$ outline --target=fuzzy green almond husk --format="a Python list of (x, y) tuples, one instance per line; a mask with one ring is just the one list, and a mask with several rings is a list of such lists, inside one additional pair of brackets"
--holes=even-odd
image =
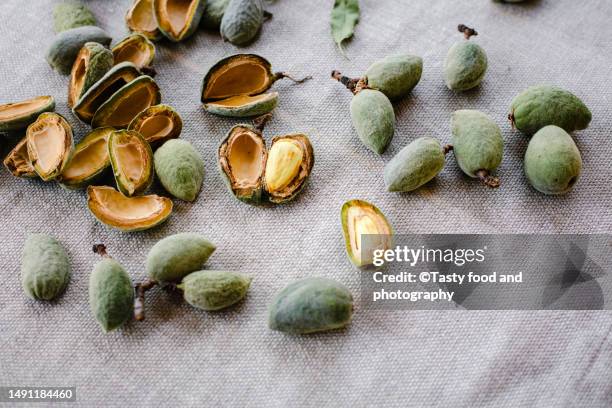
[(123, 267), (116, 261), (110, 258), (104, 258), (95, 265), (89, 281), (89, 302), (91, 311), (94, 316), (104, 331), (107, 332), (117, 329), (130, 319), (133, 311), (134, 291), (130, 277)]
[(580, 153), (575, 143), (569, 134), (561, 128), (553, 125), (549, 125), (539, 130), (531, 139), (525, 154), (524, 163), (524, 170), (529, 183), (537, 190), (548, 195), (558, 195), (567, 193), (573, 188), (579, 178), (582, 166), (582, 161)]
[(128, 130), (134, 130), (140, 133), (150, 145), (154, 148), (168, 140), (178, 138), (181, 133), (183, 124), (181, 116), (170, 105), (160, 104), (148, 108), (139, 113), (129, 124)]
[(331, 279), (320, 277), (310, 277), (293, 283), (287, 286), (276, 295), (269, 306), (269, 327), (274, 330), (296, 334), (304, 334), (327, 331), (342, 328), (349, 324), (352, 316), (353, 306), (353, 299), (351, 294), (345, 286)]
[(86, 91), (77, 102), (72, 110), (75, 116), (85, 123), (90, 124), (94, 115), (100, 106), (104, 103), (117, 91), (122, 87), (140, 76), (141, 74), (136, 66), (129, 62), (123, 62), (113, 67), (101, 78)]
[(77, 56), (71, 71), (68, 94), (68, 103), (69, 107), (73, 107), (74, 105), (86, 92), (90, 88), (106, 74), (114, 66), (114, 60), (112, 52), (103, 45), (93, 42), (89, 42), (84, 45)]
[(31, 123), (35, 122), (39, 115), (45, 112), (52, 112), (55, 108), (55, 99), (51, 96), (40, 96), (26, 100), (17, 102), (0, 104), (0, 133), (16, 132), (27, 128)]
[[(154, 179), (153, 161), (153, 155), (152, 150), (149, 144), (138, 132), (126, 130), (118, 130), (111, 133), (108, 140), (108, 152), (116, 184), (119, 191), (127, 197), (139, 195), (149, 188)], [(128, 157), (127, 162), (123, 162), (122, 150)], [(139, 176), (133, 177), (134, 168)]]
[(211, 98), (208, 96), (208, 92), (212, 85), (212, 81), (216, 75), (219, 75), (226, 67), (237, 64), (241, 62), (246, 61), (263, 68), (265, 76), (265, 80), (263, 84), (247, 95), (252, 96), (263, 93), (269, 89), (279, 77), (273, 73), (271, 63), (261, 56), (254, 54), (237, 54), (222, 59), (213, 65), (207, 72), (203, 79), (201, 91), (201, 102), (205, 104), (220, 99), (218, 98)]
[(203, 16), (202, 15), (201, 25), (206, 28), (212, 30), (219, 30), (221, 22), (226, 9), (230, 1), (231, 0), (207, 0)]
[(63, 293), (70, 279), (70, 263), (68, 255), (62, 245), (53, 237), (43, 234), (30, 234), (26, 240), (22, 255), (21, 275), (22, 285), (25, 293), (32, 299), (45, 300), (50, 300), (54, 299)]
[(69, 189), (80, 189), (92, 184), (102, 177), (110, 165), (110, 161), (107, 144), (110, 134), (116, 130), (113, 128), (107, 127), (95, 129), (88, 134), (75, 146), (75, 150), (72, 158), (58, 179), (62, 187)]
[(155, 152), (154, 157), (155, 172), (163, 187), (171, 194), (175, 197), (185, 201), (191, 202), (196, 199), (201, 188), (204, 177), (204, 162), (201, 156), (188, 141), (176, 139), (171, 139), (166, 142)]
[(50, 66), (59, 72), (64, 75), (69, 75), (74, 62), (81, 48), (88, 42), (95, 42), (103, 45), (108, 46), (112, 40), (110, 36), (105, 31), (98, 27), (92, 26), (82, 26), (64, 31), (60, 33), (55, 37), (46, 54), (46, 59)]
[[(263, 182), (262, 177), (259, 178), (255, 185), (242, 188), (234, 188), (231, 178), (229, 166), (225, 157), (227, 145), (234, 132), (241, 129), (244, 129), (250, 132), (258, 138), (263, 146), (264, 154), (268, 154), (267, 153), (261, 132), (249, 124), (239, 124), (232, 127), (229, 131), (226, 136), (221, 142), (218, 149), (218, 165), (220, 174), (229, 191), (239, 200), (252, 205), (257, 205), (262, 203), (266, 197), (264, 193)], [(265, 169), (265, 156), (262, 160)]]
[(201, 235), (194, 233), (181, 233), (169, 236), (159, 241), (152, 247), (147, 256), (146, 263), (147, 273), (150, 279), (160, 282), (175, 282), (179, 281), (189, 274), (196, 271), (201, 270), (202, 266), (208, 259), (216, 249), (215, 245)]
[(558, 87), (546, 85), (540, 85), (528, 88), (513, 99), (511, 106), (510, 119), (515, 127), (527, 135), (532, 135), (547, 125), (555, 125), (569, 132), (586, 129), (592, 118), (592, 114), (586, 105), (576, 95)]
[(271, 93), (262, 94), (260, 98), (256, 98), (250, 102), (235, 106), (227, 105), (222, 101), (205, 103), (203, 106), (206, 111), (219, 116), (239, 118), (254, 117), (263, 115), (270, 112), (276, 108), (278, 104), (278, 92), (269, 92)]
[(161, 32), (165, 37), (174, 42), (179, 42), (184, 40), (194, 34), (198, 27), (206, 4), (206, 0), (189, 0), (189, 6), (184, 8), (185, 14), (180, 16), (182, 25), (178, 26), (175, 18), (168, 16), (167, 5), (171, 0), (153, 0), (153, 8), (158, 27)]
[(252, 41), (257, 35), (264, 21), (264, 13), (262, 0), (231, 0), (226, 8), (220, 24), (220, 32), (223, 39), (235, 45), (244, 45)]
[(415, 190), (431, 180), (443, 169), (445, 161), (445, 155), (439, 141), (433, 138), (427, 137), (423, 137), (415, 140), (402, 149), (393, 159), (386, 164), (384, 171), (384, 181), (388, 191), (393, 192), (406, 192)]
[(390, 101), (382, 92), (370, 89), (363, 89), (354, 96), (351, 101), (350, 109), (353, 125), (360, 139), (364, 145), (374, 152), (380, 154), (384, 152), (394, 136), (395, 117), (393, 107)]
[(74, 28), (85, 26), (96, 26), (97, 24), (96, 19), (90, 9), (85, 5), (78, 1), (70, 0), (56, 5), (53, 10), (53, 14), (54, 30), (58, 33)]
[(182, 279), (182, 283), (176, 286), (182, 290), (184, 299), (192, 306), (207, 311), (215, 311), (223, 309), (233, 305), (241, 301), (246, 295), (251, 283), (252, 278), (246, 276), (235, 272), (204, 270), (191, 273)]
[(110, 126), (118, 129), (127, 128), (132, 120), (141, 112), (146, 109), (161, 102), (161, 97), (160, 88), (150, 76), (142, 75), (122, 87), (97, 109), (92, 119), (91, 124), (93, 128)]
[(489, 116), (481, 112), (474, 110), (458, 110), (453, 113), (451, 121), (453, 152), (460, 167), (464, 173), (473, 178), (478, 178), (477, 172), (483, 170), (490, 174), (500, 165), (503, 157), (503, 150), (504, 144), (500, 128)]
[(454, 91), (465, 91), (476, 87), (481, 83), (486, 73), (488, 65), (488, 61), (486, 53), (482, 47), (471, 41), (465, 41), (456, 44), (451, 47), (446, 57), (444, 65), (444, 72), (445, 82), (448, 88)]
[[(44, 181), (49, 181), (54, 179), (61, 174), (71, 159), (74, 149), (74, 144), (72, 128), (62, 115), (52, 112), (45, 112), (40, 115), (36, 121), (29, 126), (26, 132), (28, 156), (38, 176)], [(46, 155), (50, 153), (48, 150), (58, 150), (52, 152), (60, 155), (59, 156), (50, 158)], [(47, 132), (41, 132), (42, 129), (47, 129)], [(48, 167), (50, 159), (52, 165)], [(52, 136), (57, 139), (51, 140)]]
[(410, 55), (393, 55), (376, 62), (369, 67), (365, 75), (368, 87), (383, 92), (390, 100), (394, 101), (402, 98), (411, 92), (414, 87), (418, 84), (421, 78), (423, 67), (423, 62), (421, 57)]
[[(341, 209), (341, 221), (345, 243), (345, 249), (350, 261), (357, 267), (360, 268), (371, 264), (371, 260), (362, 258), (361, 253), (357, 254), (353, 249), (351, 242), (354, 237), (350, 233), (356, 231), (351, 231), (351, 212), (357, 209), (360, 216), (368, 216), (372, 224), (376, 226), (376, 235), (393, 236), (393, 230), (389, 222), (386, 217), (378, 207), (366, 201), (357, 199), (353, 199), (344, 203)], [(385, 248), (379, 249), (389, 249), (390, 245), (385, 245)], [(386, 242), (390, 244), (392, 240)]]

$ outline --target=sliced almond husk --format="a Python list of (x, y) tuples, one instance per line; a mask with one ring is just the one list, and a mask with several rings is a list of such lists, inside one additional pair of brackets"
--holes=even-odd
[(29, 126), (26, 132), (28, 156), (37, 174), (45, 181), (53, 180), (62, 173), (67, 164), (70, 160), (74, 149), (73, 136), (72, 129), (69, 123), (58, 113), (47, 112), (40, 115), (36, 121)]
[(139, 33), (153, 41), (159, 40), (163, 36), (157, 25), (153, 9), (153, 0), (135, 0), (133, 4), (126, 14), (125, 18), (127, 27), (133, 32)]
[(257, 204), (262, 201), (263, 183), (263, 177), (267, 156), (267, 150), (261, 132), (252, 126), (244, 123), (233, 127), (221, 144), (218, 150), (219, 164), (221, 173), (228, 187), (235, 197), (242, 201), (252, 204)]
[(200, 21), (205, 8), (206, 0), (154, 0), (153, 5), (156, 21), (161, 32), (170, 40), (176, 42), (184, 40), (193, 34), (198, 27)]
[(35, 178), (38, 176), (29, 158), (27, 147), (27, 138), (23, 137), (6, 157), (3, 162), (6, 168), (16, 177)]
[(122, 62), (132, 62), (139, 70), (148, 69), (151, 65), (155, 56), (155, 45), (143, 35), (137, 33), (127, 37), (115, 45), (112, 49), (115, 64), (118, 64)]
[(161, 99), (161, 95), (159, 87), (151, 77), (143, 75), (126, 84), (112, 95), (109, 99), (100, 106), (95, 113), (92, 119), (92, 128), (111, 126), (120, 129), (127, 128), (132, 120), (142, 111), (160, 103)]
[(113, 67), (114, 63), (113, 53), (103, 45), (93, 42), (85, 44), (79, 52), (72, 67), (68, 90), (68, 106), (73, 107), (74, 105), (87, 90), (99, 80)]
[[(393, 244), (393, 231), (388, 221), (384, 215), (377, 207), (372, 204), (362, 200), (349, 200), (343, 206), (341, 210), (341, 218), (347, 254), (352, 263), (358, 267), (364, 267), (373, 264), (373, 251), (378, 249), (383, 250), (390, 249)], [(362, 237), (365, 235), (369, 236), (366, 238)]]
[(170, 215), (174, 204), (170, 199), (156, 195), (151, 195), (132, 197), (127, 197), (111, 187), (105, 186), (89, 186), (87, 190), (87, 196), (88, 206), (93, 215), (101, 222), (111, 227), (127, 232), (144, 230), (152, 228), (164, 222)]
[[(314, 165), (314, 151), (307, 135), (297, 133), (273, 138), (266, 163), (264, 182), (264, 187), (269, 197), (269, 200), (274, 203), (283, 203), (291, 200), (297, 196), (305, 186)], [(277, 174), (281, 174), (280, 178)]]
[(130, 197), (144, 192), (151, 184), (153, 180), (153, 154), (149, 144), (137, 131), (122, 130), (111, 132), (108, 142), (108, 152), (116, 183), (120, 192), (126, 196)]
[(58, 179), (62, 186), (71, 189), (77, 189), (85, 187), (99, 179), (110, 165), (110, 160), (108, 152), (108, 140), (114, 128), (107, 127), (95, 129), (91, 132), (76, 145), (72, 158)]
[(180, 115), (171, 107), (167, 105), (162, 104), (156, 105), (144, 110), (133, 119), (127, 129), (139, 132), (152, 147), (157, 147), (170, 139), (178, 138), (181, 133), (183, 124)]
[[(141, 75), (137, 67), (133, 64), (129, 62), (123, 62), (110, 69), (105, 75), (83, 94), (73, 108), (73, 113), (82, 121), (86, 123), (91, 123), (94, 116), (98, 109), (114, 95), (118, 91)], [(96, 127), (104, 127), (102, 126), (93, 126)]]
[(23, 101), (0, 104), (0, 133), (20, 131), (26, 128), (37, 119), (40, 114), (44, 112), (52, 112), (55, 108), (55, 102), (53, 96), (40, 96)]

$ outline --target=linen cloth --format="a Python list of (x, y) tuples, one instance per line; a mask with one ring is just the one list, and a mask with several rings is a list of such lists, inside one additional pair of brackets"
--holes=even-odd
[[(0, 170), (0, 248), (2, 291), (0, 298), (0, 386), (77, 386), (77, 406), (362, 407), (368, 406), (501, 407), (607, 407), (612, 405), (612, 317), (609, 311), (555, 312), (375, 311), (359, 307), (359, 275), (345, 255), (339, 213), (345, 200), (360, 198), (374, 203), (384, 212), (398, 233), (609, 233), (612, 225), (611, 159), (612, 4), (607, 0), (541, 0), (518, 6), (485, 0), (425, 1), (361, 0), (361, 19), (353, 40), (346, 44), (346, 60), (330, 38), (329, 15), (333, 1), (281, 0), (265, 6), (274, 14), (253, 44), (241, 48), (223, 42), (218, 34), (201, 30), (184, 43), (158, 42), (154, 65), (165, 103), (176, 108), (185, 122), (181, 138), (190, 141), (204, 158), (207, 172), (200, 197), (193, 204), (175, 200), (175, 212), (165, 224), (153, 230), (130, 234), (114, 231), (96, 221), (87, 209), (84, 191), (66, 191), (55, 183), (13, 178), (5, 169)], [(269, 59), (275, 70), (314, 78), (299, 86), (285, 80), (274, 85), (282, 99), (265, 131), (265, 139), (295, 131), (309, 134), (317, 158), (308, 186), (294, 202), (271, 208), (257, 208), (236, 201), (224, 186), (216, 168), (217, 146), (231, 126), (241, 121), (212, 116), (201, 109), (199, 89), (207, 68), (220, 59), (238, 52), (257, 53)], [(254, 278), (248, 297), (240, 305), (219, 313), (200, 312), (159, 290), (148, 292), (146, 320), (105, 335), (90, 314), (87, 297), (88, 277), (97, 258), (90, 246), (101, 241), (136, 281), (144, 277), (144, 262), (148, 249), (161, 238), (186, 230), (201, 233), (219, 246), (206, 268), (242, 271)], [(594, 112), (590, 128), (573, 134), (585, 161), (582, 176), (573, 192), (563, 197), (547, 197), (530, 188), (523, 175), (522, 160), (528, 140), (505, 120), (511, 99), (528, 85), (551, 83), (575, 92)], [(502, 188), (492, 191), (463, 175), (450, 154), (438, 179), (412, 194), (386, 193), (382, 177), (384, 165), (403, 147), (417, 137), (432, 136), (450, 142), (450, 115), (455, 109), (482, 109), (502, 126), (506, 154), (499, 170)], [(57, 111), (69, 118), (78, 141), (87, 132), (65, 105), (68, 78), (53, 71), (43, 57), (54, 36), (51, 12), (56, 0), (3, 0), (0, 6), (0, 78), (2, 103), (50, 93), (57, 99)], [(423, 78), (411, 95), (395, 105), (397, 121), (395, 136), (385, 155), (378, 156), (361, 145), (350, 123), (350, 93), (329, 77), (332, 68), (359, 77), (373, 61), (393, 53), (411, 53), (424, 57)], [(315, 274), (339, 280), (351, 289), (357, 300), (353, 323), (344, 331), (308, 336), (290, 336), (267, 329), (267, 304), (276, 292), (292, 281)], [(65, 294), (55, 303), (28, 301), (20, 286), (20, 253), (26, 236), (33, 231), (54, 235), (68, 249), (72, 264), (72, 279)], [(476, 28), (481, 35), (472, 39), (486, 49), (490, 67), (481, 87), (459, 95), (447, 90), (442, 79), (443, 60), (449, 47), (462, 38), (455, 28), (460, 22)], [(127, 34), (123, 19), (131, 1), (86, 1), (116, 43)], [(3, 154), (15, 143), (3, 141)], [(151, 191), (164, 193), (157, 183)]]

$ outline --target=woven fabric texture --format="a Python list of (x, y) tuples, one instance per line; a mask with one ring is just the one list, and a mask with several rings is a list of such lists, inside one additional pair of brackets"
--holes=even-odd
[[(165, 103), (174, 106), (185, 120), (181, 138), (190, 141), (204, 158), (207, 172), (200, 197), (193, 203), (175, 202), (175, 212), (165, 224), (150, 231), (128, 234), (111, 230), (90, 216), (83, 191), (66, 191), (56, 183), (19, 179), (0, 169), (0, 278), (0, 386), (77, 386), (78, 406), (360, 407), (364, 406), (509, 407), (607, 407), (612, 405), (612, 317), (609, 312), (518, 312), (374, 311), (359, 307), (359, 275), (345, 255), (339, 212), (344, 201), (358, 197), (375, 203), (386, 215), (398, 233), (609, 233), (612, 226), (611, 145), (612, 113), (612, 6), (609, 0), (539, 0), (520, 6), (484, 0), (361, 0), (362, 18), (343, 58), (330, 37), (329, 16), (333, 1), (279, 0), (266, 6), (273, 14), (254, 44), (238, 48), (202, 29), (184, 43), (159, 42), (154, 65)], [(199, 89), (207, 68), (223, 57), (239, 52), (257, 53), (269, 59), (275, 70), (314, 78), (300, 86), (284, 80), (274, 85), (281, 101), (265, 131), (265, 138), (300, 131), (310, 136), (317, 159), (308, 186), (292, 204), (259, 209), (236, 201), (225, 187), (216, 167), (217, 145), (236, 120), (212, 116), (201, 109)], [(101, 241), (136, 281), (144, 277), (144, 260), (151, 245), (167, 235), (187, 231), (199, 232), (218, 245), (206, 268), (242, 271), (254, 278), (248, 297), (239, 306), (220, 313), (199, 312), (163, 291), (150, 291), (147, 300), (147, 320), (104, 335), (88, 310), (87, 280), (97, 258), (90, 246)], [(574, 91), (592, 110), (593, 120), (589, 129), (573, 134), (584, 159), (584, 171), (574, 191), (563, 197), (547, 197), (530, 188), (523, 175), (522, 160), (528, 140), (505, 120), (511, 99), (526, 86), (542, 83), (554, 84)], [(451, 155), (438, 179), (415, 192), (407, 194), (386, 193), (382, 176), (384, 165), (405, 145), (419, 136), (431, 136), (450, 141), (450, 113), (463, 108), (480, 109), (500, 123), (506, 143), (499, 190), (489, 190), (462, 174)], [(2, 103), (50, 93), (57, 99), (57, 111), (69, 118), (78, 141), (88, 131), (70, 112), (65, 102), (68, 78), (53, 71), (43, 57), (54, 36), (51, 17), (54, 0), (3, 0), (0, 6), (0, 78)], [(357, 77), (374, 61), (392, 53), (413, 53), (424, 58), (424, 74), (413, 94), (396, 104), (396, 134), (387, 152), (380, 157), (363, 147), (351, 126), (348, 91), (329, 77), (333, 68)], [(357, 297), (354, 321), (346, 331), (301, 337), (284, 335), (267, 329), (267, 304), (276, 292), (295, 279), (313, 275), (327, 276), (345, 283)], [(45, 232), (58, 238), (70, 252), (73, 277), (65, 294), (55, 303), (29, 301), (22, 292), (19, 276), (21, 249), (28, 232)], [(449, 47), (462, 38), (455, 28), (460, 22), (477, 28), (480, 35), (474, 39), (488, 52), (489, 70), (480, 88), (459, 95), (447, 90), (442, 79), (443, 60)], [(86, 1), (115, 42), (127, 35), (123, 19), (131, 0)], [(2, 141), (4, 154), (15, 143)], [(164, 193), (156, 183), (151, 190)]]

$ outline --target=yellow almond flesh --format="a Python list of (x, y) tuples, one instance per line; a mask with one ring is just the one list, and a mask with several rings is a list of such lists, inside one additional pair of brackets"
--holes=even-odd
[(174, 127), (174, 123), (171, 117), (164, 115), (154, 115), (144, 120), (137, 131), (148, 141), (164, 137), (171, 133)]
[(268, 74), (265, 68), (261, 64), (257, 64), (251, 61), (236, 61), (227, 65), (214, 74), (210, 84), (205, 94), (205, 99), (223, 99), (239, 95), (255, 94), (264, 90), (268, 82)]
[(62, 182), (68, 182), (85, 178), (97, 171), (108, 159), (108, 155), (107, 142), (106, 138), (101, 138), (81, 149), (75, 152), (72, 159), (62, 174)]
[(262, 153), (264, 148), (260, 139), (247, 130), (237, 134), (230, 139), (227, 153), (228, 161), (232, 176), (236, 187), (239, 188), (248, 187), (256, 184), (260, 177), (263, 169)]
[[(368, 264), (372, 262), (372, 253), (374, 249), (389, 249), (391, 245), (390, 238), (391, 232), (386, 222), (373, 209), (366, 207), (355, 207), (349, 208), (347, 216), (348, 222), (348, 228), (352, 252), (362, 265)], [(368, 247), (364, 249), (363, 235), (377, 235), (370, 237), (367, 241)]]
[(36, 158), (32, 158), (40, 168), (43, 174), (50, 173), (59, 166), (63, 159), (65, 152), (65, 130), (57, 120), (48, 120), (35, 127), (31, 127), (30, 146), (34, 150)]
[(0, 105), (0, 120), (6, 120), (25, 115), (35, 111), (41, 108), (49, 102), (49, 98), (35, 98), (21, 102), (11, 103)]
[(265, 181), (269, 192), (273, 192), (281, 190), (289, 185), (299, 173), (303, 159), (303, 152), (299, 144), (292, 140), (281, 140), (274, 143), (268, 154), (268, 159), (266, 164), (265, 177)]

